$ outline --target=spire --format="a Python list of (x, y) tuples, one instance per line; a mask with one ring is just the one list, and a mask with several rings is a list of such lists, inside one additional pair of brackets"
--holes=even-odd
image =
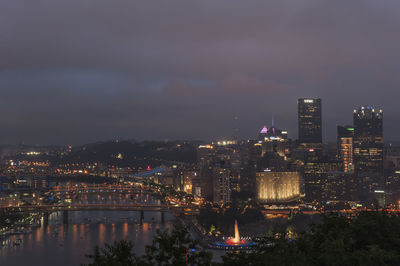
[(272, 126), (273, 135), (275, 138), (275, 131), (274, 120), (274, 116), (272, 116), (272, 124), (271, 128)]

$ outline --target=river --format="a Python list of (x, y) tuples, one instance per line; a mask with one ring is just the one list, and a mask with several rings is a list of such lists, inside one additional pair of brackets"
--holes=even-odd
[[(169, 213), (165, 213), (165, 223), (161, 222), (161, 213), (157, 212), (145, 212), (143, 224), (140, 221), (140, 213), (135, 211), (70, 211), (68, 217), (68, 224), (64, 225), (61, 212), (52, 213), (49, 217), (48, 225), (42, 224), (40, 227), (32, 228), (32, 232), (28, 234), (14, 235), (9, 237), (4, 246), (0, 248), (0, 265), (14, 266), (15, 265), (54, 265), (63, 266), (78, 265), (91, 261), (84, 256), (93, 253), (93, 249), (97, 245), (101, 246), (105, 243), (111, 243), (115, 240), (126, 239), (132, 240), (135, 245), (134, 252), (138, 254), (143, 254), (146, 245), (151, 243), (157, 229), (163, 230), (171, 228), (175, 219), (173, 215)], [(129, 203), (130, 199), (129, 195), (104, 195), (97, 194), (93, 195), (85, 195), (78, 199), (80, 203)], [(152, 204), (159, 202), (148, 195), (136, 195), (136, 201)]]

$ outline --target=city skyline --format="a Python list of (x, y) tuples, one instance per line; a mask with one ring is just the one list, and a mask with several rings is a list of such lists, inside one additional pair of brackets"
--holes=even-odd
[(354, 107), (369, 104), (385, 110), (385, 140), (398, 140), (397, 99), (399, 95), (398, 62), (400, 38), (398, 34), (400, 3), (368, 1), (364, 6), (357, 3), (326, 3), (311, 1), (280, 1), (276, 3), (229, 1), (198, 3), (194, 4), (181, 1), (170, 3), (167, 8), (162, 4), (119, 1), (111, 3), (90, 0), (85, 2), (74, 0), (63, 3), (42, 0), (33, 5), (28, 1), (3, 1), (0, 5), (0, 17), (7, 23), (1, 23), (0, 30), (3, 41), (0, 45), (0, 88), (2, 92), (0, 109), (2, 129), (0, 143), (16, 143), (23, 140), (27, 143), (48, 144), (79, 144), (108, 139), (210, 139), (232, 135), (235, 128), (239, 128), (239, 136), (249, 139), (255, 130), (275, 117), (277, 127), (287, 129), (291, 138), (297, 137), (296, 100), (302, 97), (317, 97), (323, 99), (323, 139), (334, 141), (336, 137), (336, 125), (351, 123), (351, 112)]
[(0, 265), (93, 265), (228, 265), (400, 265), (400, 131), (398, 103), (400, 96), (400, 1), (240, 0), (167, 1), (85, 0), (1, 0), (0, 8)]
[[(257, 139), (257, 132), (268, 130), (269, 127), (275, 127), (275, 120), (272, 115), (271, 121), (264, 123), (262, 127), (255, 128), (250, 136), (246, 137), (236, 135), (237, 132), (241, 132), (239, 128), (232, 130), (231, 135), (219, 136), (208, 139), (197, 139), (185, 137), (180, 139), (176, 138), (152, 139), (141, 139), (133, 137), (128, 137), (124, 138), (116, 137), (109, 139), (99, 139), (87, 142), (76, 143), (73, 145), (81, 145), (98, 142), (119, 140), (117, 141), (180, 141), (184, 140), (193, 141), (216, 141), (226, 139), (232, 139), (238, 137), (241, 139)], [(294, 132), (285, 130), (285, 133), (289, 139), (296, 140), (302, 142), (301, 136), (299, 136), (299, 128), (303, 121), (300, 114), (307, 115), (309, 111), (304, 111), (300, 109), (300, 102), (304, 102), (307, 106), (306, 100), (310, 100), (318, 102), (317, 120), (323, 123), (317, 127), (317, 139), (314, 143), (321, 142), (320, 138), (322, 132), (322, 143), (333, 143), (337, 142), (338, 133), (337, 128), (341, 124), (336, 124), (334, 133), (336, 134), (333, 139), (327, 139), (324, 133), (327, 130), (324, 128), (325, 122), (323, 118), (323, 112), (321, 112), (321, 98), (310, 97), (306, 98), (298, 98), (297, 105), (297, 128)], [(27, 143), (23, 140), (21, 140), (16, 143), (0, 143), (1, 144), (11, 145), (16, 144), (39, 145), (69, 145), (72, 143)], [(374, 108), (373, 106), (369, 105), (367, 106), (360, 106), (353, 108), (353, 115), (356, 110), (355, 108), (368, 110)], [(396, 142), (395, 140), (383, 138), (385, 143)], [(384, 111), (380, 108), (377, 108), (381, 113)], [(311, 120), (306, 123), (312, 123), (316, 121)], [(288, 128), (294, 127), (293, 125), (289, 125)], [(314, 142), (308, 140), (304, 142)], [(350, 125), (354, 123), (346, 123)], [(308, 129), (312, 131), (314, 129)]]

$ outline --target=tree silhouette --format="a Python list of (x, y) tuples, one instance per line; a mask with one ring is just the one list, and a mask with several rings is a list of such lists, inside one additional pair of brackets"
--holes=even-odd
[(106, 243), (104, 249), (97, 246), (94, 249), (94, 254), (85, 256), (93, 260), (93, 262), (86, 265), (87, 266), (110, 266), (108, 265), (117, 266), (122, 266), (139, 265), (139, 259), (133, 252), (133, 244), (131, 241), (122, 240), (116, 241), (111, 245), (107, 244)]
[(86, 256), (94, 260), (86, 266), (103, 266), (107, 265), (118, 266), (122, 265), (126, 266), (137, 265), (150, 266), (157, 265), (162, 266), (173, 265), (177, 266), (184, 265), (211, 265), (212, 254), (198, 249), (198, 241), (193, 239), (185, 228), (176, 224), (171, 231), (167, 230), (163, 231), (158, 230), (151, 245), (146, 246), (145, 254), (141, 256), (138, 256), (133, 253), (133, 242), (124, 240), (114, 242), (113, 245), (106, 244), (104, 248), (95, 247), (94, 254)]
[(311, 230), (300, 233), (297, 239), (290, 241), (286, 238), (285, 234), (281, 233), (279, 239), (271, 238), (266, 238), (261, 241), (253, 252), (248, 254), (246, 253), (230, 254), (223, 257), (223, 265), (230, 265), (315, 265), (400, 265), (400, 216), (383, 212), (363, 212), (353, 219), (349, 219), (343, 216), (332, 214), (323, 217), (321, 223), (311, 225)]
[(192, 239), (187, 230), (180, 226), (176, 226), (170, 231), (158, 231), (151, 245), (146, 246), (145, 255), (138, 256), (133, 253), (133, 246), (131, 242), (122, 240), (111, 245), (107, 245), (103, 248), (96, 247), (93, 255), (87, 255), (93, 260), (90, 266), (116, 265), (141, 265), (145, 266), (156, 265), (162, 266), (167, 265), (236, 265), (240, 266), (247, 265), (308, 265), (312, 266), (355, 265), (400, 265), (400, 216), (396, 214), (389, 214), (385, 212), (360, 212), (357, 217), (351, 219), (337, 214), (324, 215), (319, 223), (311, 225), (307, 231), (297, 233), (295, 239), (288, 239), (286, 230), (277, 231), (273, 234), (258, 241), (258, 245), (250, 252), (233, 252), (225, 254), (221, 263), (212, 262), (211, 253), (198, 249), (198, 241)]

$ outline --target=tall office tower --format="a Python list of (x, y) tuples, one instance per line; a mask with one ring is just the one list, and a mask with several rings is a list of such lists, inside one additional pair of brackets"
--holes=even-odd
[(383, 186), (383, 114), (382, 110), (377, 111), (372, 107), (362, 107), (358, 109), (354, 109), (353, 117), (354, 129), (354, 155), (355, 171), (359, 180), (363, 191), (361, 192), (372, 192), (373, 190)]
[(299, 143), (322, 143), (322, 126), (321, 103), (321, 99), (317, 98), (302, 98), (298, 100), (298, 115), (299, 137)]
[(337, 126), (337, 134), (338, 156), (341, 161), (342, 161), (343, 165), (343, 171), (346, 172), (353, 172), (354, 170), (353, 153), (353, 143), (354, 131), (354, 127), (350, 126)]

